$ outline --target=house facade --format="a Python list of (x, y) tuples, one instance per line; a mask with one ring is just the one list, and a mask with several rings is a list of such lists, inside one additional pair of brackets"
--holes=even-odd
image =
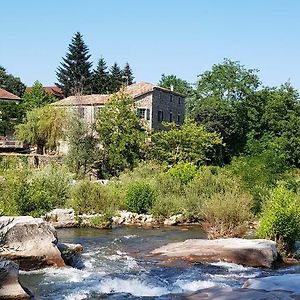
[[(136, 111), (138, 116), (149, 129), (155, 131), (164, 129), (162, 122), (174, 122), (180, 125), (183, 124), (185, 112), (185, 100), (184, 96), (171, 90), (166, 89), (146, 82), (140, 82), (127, 86), (125, 91), (134, 99)], [(81, 119), (88, 124), (93, 124), (96, 120), (98, 110), (105, 106), (105, 105), (109, 99), (110, 95), (103, 95), (91, 94), (93, 95), (75, 96), (71, 96), (51, 104), (58, 107), (65, 107), (77, 111)]]

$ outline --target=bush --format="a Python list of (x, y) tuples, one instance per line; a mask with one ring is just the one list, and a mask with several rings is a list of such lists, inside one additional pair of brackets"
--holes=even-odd
[(34, 170), (27, 168), (20, 169), (16, 172), (12, 170), (6, 171), (4, 175), (5, 179), (1, 184), (0, 205), (4, 208), (2, 214), (9, 215), (25, 215), (40, 216), (57, 207), (63, 207), (69, 195), (70, 177), (64, 168), (51, 166), (40, 170)]
[(145, 213), (149, 212), (152, 206), (155, 199), (155, 196), (153, 188), (148, 184), (144, 182), (136, 182), (132, 184), (131, 184), (128, 189), (125, 197), (125, 201), (126, 209), (132, 212), (139, 213)]
[(110, 201), (107, 195), (106, 187), (97, 183), (86, 180), (82, 180), (77, 183), (71, 190), (71, 199), (70, 204), (77, 214), (81, 214), (85, 213), (89, 214), (98, 213), (103, 213), (114, 209), (114, 203)]
[(270, 197), (265, 206), (261, 215), (259, 227), (257, 231), (257, 237), (271, 239), (283, 244), (283, 246), (286, 250), (290, 250), (294, 243), (300, 236), (300, 202), (298, 196), (293, 192), (282, 185), (278, 185), (273, 191)]
[(197, 172), (197, 168), (195, 165), (188, 163), (178, 163), (168, 170), (167, 173), (168, 174), (173, 177), (179, 179), (182, 184), (186, 184), (192, 180), (196, 176)]

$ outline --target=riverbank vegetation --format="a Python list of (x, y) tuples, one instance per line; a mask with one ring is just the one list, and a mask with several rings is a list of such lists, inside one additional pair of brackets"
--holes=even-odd
[[(298, 92), (288, 83), (270, 88), (261, 85), (257, 69), (247, 69), (239, 63), (227, 59), (200, 75), (196, 88), (191, 88), (186, 82), (174, 76), (163, 76), (160, 85), (171, 84), (187, 97), (187, 117), (182, 127), (172, 123), (164, 123), (166, 131), (148, 132), (132, 110), (133, 100), (123, 91), (113, 95), (109, 102), (97, 115), (97, 121), (94, 128), (86, 128), (75, 115), (71, 119), (72, 125), (63, 130), (62, 115), (44, 133), (40, 130), (56, 118), (49, 118), (40, 124), (31, 117), (32, 112), (28, 112), (23, 124), (18, 125), (19, 136), (25, 141), (38, 145), (43, 135), (42, 148), (53, 149), (63, 134), (70, 143), (70, 151), (63, 164), (54, 164), (34, 169), (21, 160), (12, 162), (6, 157), (1, 157), (0, 166), (1, 181), (0, 210), (1, 214), (22, 214), (41, 215), (55, 207), (73, 207), (77, 213), (103, 213), (111, 215), (118, 210), (128, 209), (134, 212), (151, 214), (157, 217), (169, 217), (180, 213), (190, 220), (200, 222), (211, 237), (230, 236), (243, 236), (251, 222), (260, 221), (257, 232), (258, 237), (280, 240), (286, 249), (290, 249), (300, 233), (300, 212), (298, 208), (300, 203), (299, 182), (300, 152), (300, 105)], [(89, 180), (92, 172), (100, 178), (110, 180), (106, 185)], [(40, 110), (51, 112), (49, 106), (36, 108), (35, 118)], [(22, 132), (32, 132), (32, 140)], [(29, 122), (34, 123), (38, 126), (28, 126)]]

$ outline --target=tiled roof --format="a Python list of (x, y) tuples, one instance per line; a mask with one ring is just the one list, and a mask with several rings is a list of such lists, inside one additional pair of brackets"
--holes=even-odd
[(16, 95), (13, 94), (9, 92), (4, 89), (0, 88), (0, 99), (9, 100), (21, 100), (21, 98)]
[[(56, 102), (52, 104), (54, 105), (60, 106), (79, 105), (104, 105), (108, 100), (110, 96), (111, 95), (90, 94), (92, 95), (75, 96), (71, 96)], [(157, 86), (150, 83), (143, 82), (139, 82), (128, 86), (126, 88), (126, 92), (131, 96), (134, 98), (138, 98), (138, 97), (153, 91), (156, 89), (182, 96), (182, 95), (179, 94), (170, 90)]]
[[(43, 89), (48, 93), (57, 97), (61, 99), (63, 98), (63, 93), (61, 89), (59, 87), (55, 86), (44, 86)], [(30, 92), (32, 91), (32, 87), (27, 87), (26, 90), (26, 92)]]

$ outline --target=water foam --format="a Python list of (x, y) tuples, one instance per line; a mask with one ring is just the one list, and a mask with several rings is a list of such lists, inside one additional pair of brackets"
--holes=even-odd
[(140, 297), (145, 296), (151, 297), (156, 296), (161, 296), (170, 292), (166, 289), (167, 288), (154, 286), (144, 281), (136, 279), (121, 279), (117, 278), (113, 279), (109, 278), (104, 280), (100, 283), (98, 291), (105, 294), (112, 293), (125, 293)]

